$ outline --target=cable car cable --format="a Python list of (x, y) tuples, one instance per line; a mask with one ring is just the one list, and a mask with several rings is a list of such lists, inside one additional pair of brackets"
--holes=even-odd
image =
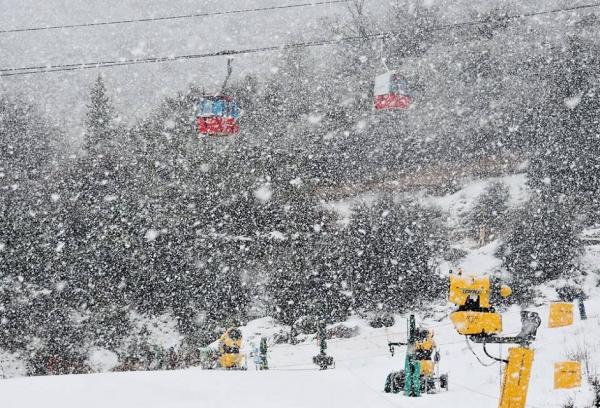
[[(237, 50), (224, 50), (199, 54), (192, 54), (173, 56), (152, 57), (141, 59), (124, 59), (109, 61), (101, 61), (86, 63), (78, 63), (12, 68), (0, 68), (0, 77), (4, 77), (68, 71), (132, 65), (208, 58), (222, 56), (228, 56), (277, 51), (282, 51), (290, 49), (314, 47), (354, 41), (364, 40), (366, 36), (352, 36), (323, 40), (319, 40), (304, 42)], [(595, 7), (600, 7), (600, 3), (596, 3), (559, 9), (506, 17), (503, 19), (512, 19), (530, 17), (539, 15), (569, 11)], [(367, 35), (366, 38), (379, 39), (390, 38), (403, 32), (401, 31), (386, 31)], [(474, 21), (436, 27), (432, 30), (441, 30), (468, 25), (475, 25), (488, 23), (484, 21)]]
[[(526, 18), (555, 13), (562, 12), (576, 11), (578, 10), (590, 8), (599, 7), (600, 3), (590, 3), (581, 5), (555, 9), (547, 10), (536, 12), (525, 13), (516, 15), (497, 16), (498, 21), (505, 21)], [(469, 26), (481, 24), (489, 23), (489, 21), (476, 21), (474, 22), (467, 22), (445, 25), (438, 27), (434, 28), (434, 30), (465, 26)]]
[[(311, 3), (305, 3), (257, 8), (222, 11), (169, 16), (155, 17), (98, 22), (60, 25), (53, 26), (33, 27), (0, 30), (0, 34), (36, 31), (54, 30), (61, 29), (91, 27), (98, 26), (128, 24), (132, 23), (164, 21), (182, 19), (207, 17), (232, 14), (241, 14), (251, 12), (256, 12), (305, 7), (324, 5), (348, 3), (351, 0), (331, 0)], [(594, 4), (589, 4), (538, 12), (526, 13), (518, 15), (501, 17), (500, 20), (506, 20), (529, 17), (558, 12), (572, 11), (599, 6)], [(475, 24), (480, 24), (480, 22), (464, 22), (441, 26), (443, 28), (474, 25)]]
[[(54, 65), (13, 68), (4, 68), (0, 69), (0, 77), (7, 76), (22, 75), (63, 71), (67, 71), (129, 65), (164, 62), (195, 59), (256, 53), (290, 49), (311, 47), (334, 44), (346, 41), (356, 41), (365, 38), (358, 36), (325, 40), (321, 40), (297, 43), (277, 45), (238, 50), (224, 50), (199, 54), (192, 54), (173, 56), (152, 57), (141, 59), (126, 59), (85, 63), (60, 64)], [(377, 38), (383, 35), (391, 35), (396, 33), (385, 34), (379, 33), (369, 36), (369, 38)]]
[(260, 8), (243, 9), (211, 12), (169, 16), (143, 18), (98, 22), (38, 27), (20, 28), (0, 30), (0, 34), (38, 31), (77, 28), (100, 26), (128, 24), (133, 23), (152, 22), (207, 17), (257, 12), (296, 8), (335, 4), (347, 3), (351, 0), (328, 0), (309, 3), (290, 4), (290, 5), (264, 7)]

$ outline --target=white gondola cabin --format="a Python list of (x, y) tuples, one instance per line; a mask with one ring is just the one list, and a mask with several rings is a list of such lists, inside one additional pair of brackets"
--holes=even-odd
[(376, 76), (374, 90), (374, 106), (376, 110), (403, 110), (409, 108), (412, 102), (412, 97), (410, 93), (407, 80), (394, 71), (389, 71), (380, 75)]

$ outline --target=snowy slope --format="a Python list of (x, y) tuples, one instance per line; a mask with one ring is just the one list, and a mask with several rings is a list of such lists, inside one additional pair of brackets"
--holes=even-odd
[(448, 227), (455, 228), (459, 226), (460, 222), (460, 218), (465, 216), (470, 211), (480, 195), (494, 182), (501, 182), (508, 188), (509, 196), (507, 204), (509, 207), (514, 208), (524, 203), (529, 197), (529, 192), (526, 185), (527, 180), (526, 175), (522, 173), (518, 173), (502, 177), (498, 177), (478, 180), (467, 180), (462, 188), (456, 192), (452, 194), (441, 196), (427, 196), (422, 193), (415, 195), (423, 205), (429, 205), (440, 209), (449, 215), (448, 222)]
[[(315, 342), (308, 342), (294, 346), (288, 345), (274, 345), (270, 354), (271, 371), (255, 371), (251, 365), (248, 372), (236, 372), (189, 369), (185, 371), (118, 373), (12, 379), (0, 381), (0, 405), (4, 408), (35, 408), (42, 406), (49, 408), (95, 408), (142, 407), (146, 408), (223, 407), (237, 406), (258, 407), (373, 407), (452, 407), (467, 404), (483, 408), (496, 406), (499, 393), (500, 369), (497, 363), (487, 367), (480, 365), (468, 349), (463, 338), (455, 333), (447, 319), (440, 321), (429, 320), (424, 323), (434, 329), (442, 356), (440, 371), (449, 373), (450, 392), (413, 399), (382, 393), (386, 373), (401, 366), (404, 352), (400, 350), (394, 358), (388, 354), (387, 340), (402, 340), (405, 335), (405, 321), (400, 317), (395, 326), (388, 329), (371, 329), (359, 320), (348, 322), (360, 325), (361, 335), (351, 339), (338, 339), (329, 341), (329, 351), (336, 359), (336, 369), (322, 372), (309, 362), (317, 350)], [(568, 359), (567, 355), (586, 345), (591, 350), (596, 370), (600, 365), (600, 299), (597, 292), (587, 305), (589, 316), (587, 321), (577, 321), (573, 326), (557, 329), (547, 329), (547, 306), (536, 308), (543, 320), (535, 346), (536, 353), (528, 401), (528, 407), (559, 407), (567, 398), (573, 398), (581, 404), (591, 401), (591, 394), (587, 383), (580, 389), (569, 391), (553, 391), (553, 363)], [(514, 333), (519, 327), (518, 310), (512, 309), (505, 316), (505, 333)], [(273, 331), (268, 322), (262, 319), (247, 327), (245, 331), (255, 333), (262, 328), (267, 334)], [(474, 349), (485, 362), (490, 362), (475, 344)], [(499, 352), (495, 347), (491, 347), (491, 352)], [(506, 350), (503, 346), (502, 354), (506, 357)]]
[[(486, 358), (479, 345), (472, 348), (489, 367), (482, 366), (466, 345), (465, 339), (457, 334), (446, 316), (451, 306), (441, 304), (434, 316), (424, 319), (418, 317), (419, 323), (434, 329), (441, 356), (440, 371), (449, 374), (450, 391), (417, 399), (385, 394), (382, 390), (387, 373), (402, 367), (404, 350), (399, 350), (394, 358), (389, 355), (387, 342), (406, 339), (405, 318), (398, 315), (396, 326), (386, 329), (372, 329), (361, 319), (350, 319), (346, 324), (359, 327), (361, 333), (355, 338), (330, 340), (328, 352), (336, 359), (336, 369), (324, 372), (320, 371), (310, 362), (318, 350), (313, 336), (296, 346), (285, 344), (273, 346), (269, 355), (271, 371), (255, 371), (250, 360), (248, 372), (213, 371), (196, 368), (178, 371), (117, 373), (10, 379), (0, 381), (0, 407), (5, 408), (76, 408), (141, 407), (145, 408), (228, 407), (232, 404), (249, 407), (376, 407), (452, 407), (466, 405), (485, 408), (497, 406), (501, 377), (500, 366)], [(589, 368), (592, 373), (598, 373), (600, 368), (600, 292), (597, 287), (600, 245), (587, 246), (581, 261), (582, 267), (589, 272), (586, 288), (591, 297), (587, 303), (588, 321), (576, 321), (573, 326), (557, 329), (547, 329), (548, 305), (536, 308), (543, 320), (535, 345), (536, 353), (527, 407), (559, 408), (568, 398), (573, 398), (579, 407), (588, 405), (592, 398), (588, 383), (580, 389), (568, 391), (553, 391), (553, 364), (587, 349), (592, 357)], [(468, 211), (474, 200), (492, 180), (471, 182), (454, 194), (441, 197), (420, 197), (423, 202), (448, 211), (450, 225), (457, 223), (462, 213)], [(493, 255), (499, 242), (495, 241), (483, 247), (474, 249), (465, 244), (469, 254), (459, 262), (466, 272), (485, 273), (498, 269), (499, 261)], [(271, 336), (281, 329), (268, 317), (249, 322), (243, 329), (245, 342), (243, 351), (247, 353), (262, 335)], [(517, 175), (501, 178), (510, 188), (510, 205), (514, 207), (527, 199), (524, 176)], [(519, 308), (511, 308), (505, 315), (505, 334), (515, 334), (519, 329)], [(335, 206), (341, 217), (351, 217), (351, 209), (342, 203)], [(490, 351), (498, 355), (507, 356), (507, 347), (491, 346)], [(170, 332), (156, 335), (171, 337)], [(544, 293), (553, 294), (549, 288)]]

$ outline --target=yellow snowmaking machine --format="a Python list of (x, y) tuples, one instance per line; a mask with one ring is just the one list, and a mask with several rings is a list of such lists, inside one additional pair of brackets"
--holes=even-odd
[(398, 393), (402, 390), (406, 396), (418, 397), (423, 393), (435, 393), (439, 391), (448, 389), (448, 374), (436, 375), (436, 366), (439, 361), (439, 353), (435, 342), (433, 330), (419, 327), (416, 327), (414, 315), (410, 315), (408, 323), (408, 337), (407, 342), (388, 342), (390, 352), (393, 357), (395, 347), (402, 346), (407, 346), (404, 369), (399, 371), (392, 372), (387, 376), (384, 388), (385, 393)]
[[(535, 339), (541, 320), (537, 312), (521, 311), (521, 332), (515, 336), (506, 337), (497, 335), (502, 332), (502, 317), (500, 313), (496, 312), (490, 301), (491, 296), (499, 295), (503, 298), (509, 297), (512, 291), (507, 285), (492, 285), (489, 276), (476, 277), (472, 276), (464, 276), (461, 271), (459, 274), (450, 274), (450, 281), (449, 300), (459, 308), (449, 316), (458, 333), (477, 343), (482, 343), (485, 354), (489, 357), (507, 364), (503, 380), (499, 408), (524, 408), (525, 406), (534, 352), (529, 346)], [(508, 360), (503, 360), (488, 354), (486, 347), (487, 343), (511, 343), (519, 346), (509, 348)]]
[[(502, 332), (502, 319), (500, 314), (496, 313), (490, 302), (491, 289), (490, 278), (486, 276), (484, 277), (463, 276), (461, 271), (460, 275), (454, 274), (450, 274), (450, 284), (449, 301), (458, 306), (458, 310), (451, 314), (450, 318), (459, 333), (465, 335), (490, 334), (496, 334)], [(502, 285), (499, 290), (499, 295), (503, 298), (510, 296), (512, 291), (508, 286)]]
[(439, 353), (437, 353), (435, 341), (433, 339), (433, 330), (429, 329), (424, 329), (418, 328), (416, 333), (415, 352), (415, 359), (420, 362), (420, 373), (431, 378), (435, 372), (435, 364), (439, 359)]
[(244, 362), (244, 355), (240, 352), (242, 340), (242, 334), (240, 328), (233, 327), (226, 330), (219, 339), (218, 352), (219, 352), (218, 367), (226, 369), (234, 369), (241, 370), (245, 369)]

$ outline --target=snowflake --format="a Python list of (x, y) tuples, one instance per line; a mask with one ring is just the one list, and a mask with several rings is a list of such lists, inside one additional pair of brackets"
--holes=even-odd
[(154, 229), (148, 229), (145, 234), (145, 237), (146, 241), (151, 242), (155, 240), (160, 235), (159, 231), (158, 231)]
[(270, 183), (265, 183), (255, 190), (254, 193), (255, 197), (260, 201), (264, 203), (265, 203), (271, 200), (273, 192), (271, 188)]

